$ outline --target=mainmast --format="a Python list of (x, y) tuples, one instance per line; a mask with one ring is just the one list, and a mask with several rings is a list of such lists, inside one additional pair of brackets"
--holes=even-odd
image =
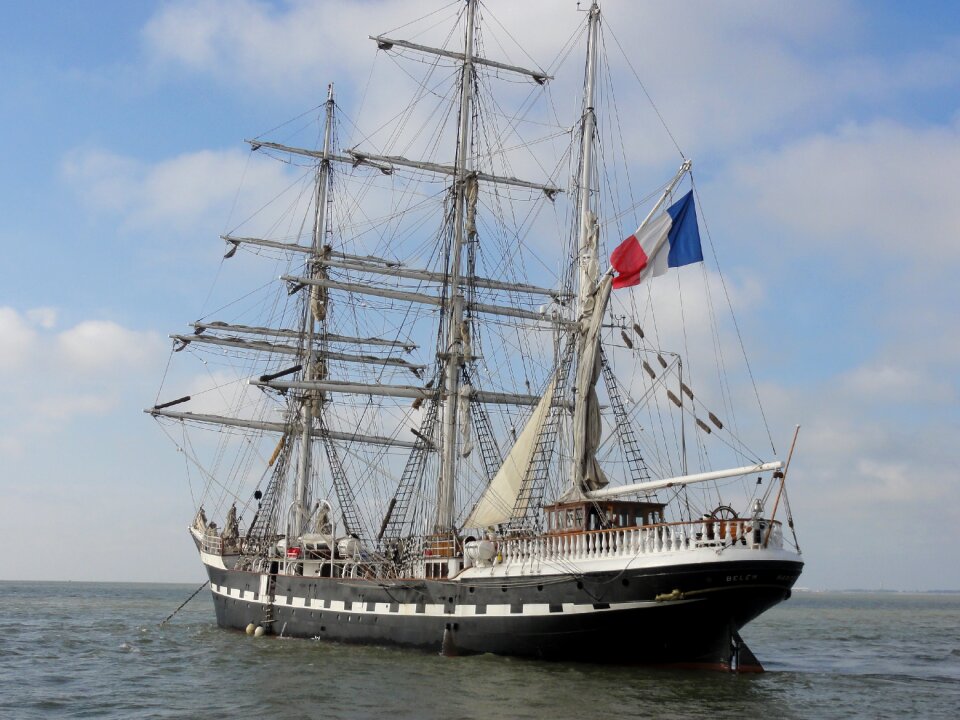
[[(316, 204), (311, 257), (308, 261), (311, 273), (324, 271), (319, 262), (323, 253), (333, 120), (334, 106), (332, 83), (328, 88), (323, 150), (316, 172)], [(319, 409), (314, 407), (314, 393), (308, 392), (303, 396), (301, 412), (302, 423), (300, 456), (296, 483), (294, 504), (296, 512), (290, 530), (294, 538), (305, 532), (304, 524), (308, 513), (310, 486), (309, 482), (312, 460), (312, 443), (314, 419)], [(305, 351), (303, 377), (308, 380), (320, 379), (318, 369), (323, 362), (314, 351), (315, 323), (324, 319), (326, 303), (321, 300), (321, 293), (326, 293), (324, 288), (313, 288), (305, 312), (305, 324), (303, 336)]]
[(455, 478), (457, 455), (457, 409), (464, 341), (464, 297), (461, 291), (461, 258), (464, 241), (467, 194), (466, 190), (470, 147), (474, 41), (476, 0), (466, 0), (466, 30), (464, 55), (462, 67), (459, 127), (456, 154), (456, 172), (453, 185), (454, 203), (454, 236), (450, 255), (447, 315), (447, 345), (441, 357), (445, 360), (443, 374), (445, 385), (442, 454), (437, 503), (436, 533), (452, 530), (454, 520)]

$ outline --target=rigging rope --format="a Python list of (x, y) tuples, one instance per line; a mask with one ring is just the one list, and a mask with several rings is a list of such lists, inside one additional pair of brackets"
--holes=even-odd
[(690, 177), (697, 203), (701, 210), (701, 221), (705, 229), (713, 258), (717, 268), (718, 274), (731, 315), (738, 340), (744, 359), (764, 425), (773, 454), (777, 454), (776, 449), (760, 397), (758, 387), (747, 355), (740, 328), (735, 315), (731, 298), (723, 275), (720, 269), (719, 262), (708, 224), (702, 212), (702, 205), (697, 187), (691, 171)]
[(623, 57), (661, 123), (668, 136), (682, 159), (686, 159), (686, 154), (683, 152), (662, 115), (650, 95), (636, 70), (633, 66), (628, 55), (624, 50), (612, 28), (610, 28), (610, 33), (614, 40)]

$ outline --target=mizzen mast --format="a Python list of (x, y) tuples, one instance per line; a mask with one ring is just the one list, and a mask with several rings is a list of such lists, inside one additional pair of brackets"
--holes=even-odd
[(584, 305), (596, 286), (599, 276), (598, 244), (595, 229), (597, 220), (592, 201), (591, 183), (594, 175), (594, 159), (593, 155), (596, 130), (595, 93), (594, 89), (597, 70), (596, 47), (600, 13), (598, 4), (594, 1), (589, 11), (584, 107), (582, 120), (581, 151), (581, 161), (578, 186), (578, 208), (579, 222), (578, 245), (578, 312), (582, 312)]
[(577, 313), (581, 325), (576, 341), (576, 356), (577, 366), (574, 390), (572, 484), (574, 492), (597, 489), (607, 483), (596, 459), (600, 428), (600, 409), (595, 387), (600, 371), (598, 347), (600, 323), (609, 297), (610, 285), (607, 276), (599, 287), (599, 225), (594, 207), (591, 186), (594, 174), (594, 148), (596, 129), (595, 98), (595, 83), (597, 72), (597, 43), (600, 15), (599, 5), (594, 0), (588, 12), (588, 33), (584, 106), (581, 132), (581, 159), (577, 201), (579, 215)]

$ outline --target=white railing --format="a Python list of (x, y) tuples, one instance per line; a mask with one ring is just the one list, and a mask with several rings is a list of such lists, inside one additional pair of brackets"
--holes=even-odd
[(198, 536), (198, 541), (201, 551), (207, 554), (214, 555), (223, 555), (223, 541), (217, 534), (205, 533)]
[(498, 552), (494, 564), (521, 563), (533, 560), (547, 561), (554, 560), (569, 561), (636, 556), (646, 554), (697, 550), (704, 548), (721, 549), (725, 547), (757, 550), (765, 547), (779, 549), (783, 546), (781, 522), (764, 520), (755, 527), (751, 519), (722, 520), (670, 523), (651, 526), (549, 535), (536, 538), (519, 538), (502, 541), (498, 544)]
[(218, 535), (210, 533), (195, 534), (201, 551), (207, 554), (220, 556), (240, 554), (241, 546), (241, 538), (236, 538), (225, 540)]

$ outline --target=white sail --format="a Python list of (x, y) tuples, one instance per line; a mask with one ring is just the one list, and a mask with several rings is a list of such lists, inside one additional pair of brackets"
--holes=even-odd
[[(464, 527), (490, 527), (511, 520), (524, 480), (529, 472), (537, 447), (542, 428), (548, 419), (557, 380), (556, 374), (546, 388), (532, 415), (521, 432), (505, 460), (465, 522)], [(526, 507), (519, 507), (517, 511), (524, 511)]]
[(595, 387), (601, 370), (599, 351), (600, 331), (603, 317), (610, 294), (612, 277), (605, 273), (595, 292), (585, 303), (581, 319), (579, 361), (576, 374), (575, 391), (576, 400), (573, 421), (574, 454), (573, 459), (573, 492), (599, 489), (607, 484), (607, 480), (596, 458), (596, 452), (600, 442), (601, 426), (600, 409)]

